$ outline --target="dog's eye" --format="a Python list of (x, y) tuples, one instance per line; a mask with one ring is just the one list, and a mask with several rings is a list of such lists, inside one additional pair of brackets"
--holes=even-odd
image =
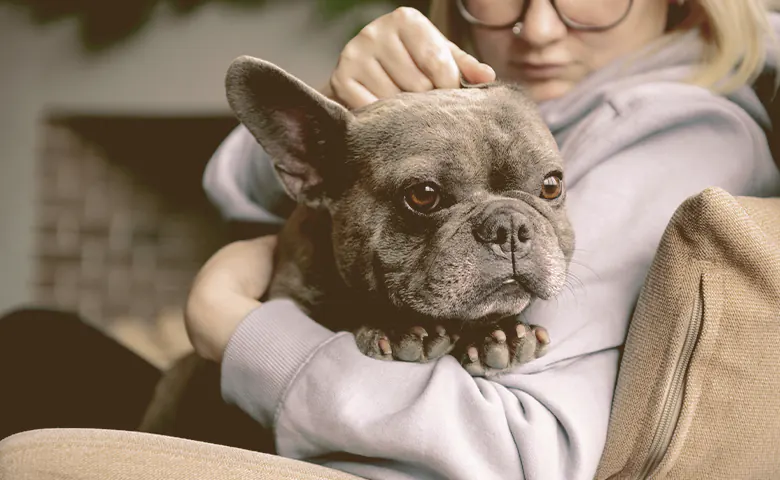
[(563, 181), (559, 174), (551, 174), (544, 179), (541, 190), (540, 195), (543, 198), (547, 200), (553, 200), (559, 197), (563, 192)]
[(439, 187), (435, 184), (430, 182), (426, 182), (411, 187), (406, 190), (404, 199), (409, 208), (420, 213), (432, 213), (439, 205), (441, 201), (441, 195), (439, 191)]

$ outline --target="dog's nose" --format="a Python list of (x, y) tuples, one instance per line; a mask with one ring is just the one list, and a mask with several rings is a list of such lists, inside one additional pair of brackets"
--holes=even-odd
[(527, 217), (522, 213), (513, 209), (505, 208), (493, 212), (475, 229), (475, 236), (482, 242), (493, 248), (498, 247), (504, 253), (525, 254), (529, 248), (532, 236), (532, 231)]

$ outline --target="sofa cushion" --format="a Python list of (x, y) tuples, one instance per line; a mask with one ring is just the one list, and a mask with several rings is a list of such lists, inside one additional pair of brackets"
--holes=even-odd
[(145, 433), (90, 429), (45, 429), (16, 434), (0, 441), (0, 479), (37, 480), (129, 480), (144, 479), (177, 480), (207, 479), (214, 480), (360, 480), (354, 476), (320, 466), (286, 458), (229, 447)]
[(736, 198), (721, 189), (711, 188), (687, 200), (676, 212), (665, 233), (638, 301), (623, 353), (605, 449), (596, 478), (698, 478), (715, 479), (780, 478), (780, 199)]

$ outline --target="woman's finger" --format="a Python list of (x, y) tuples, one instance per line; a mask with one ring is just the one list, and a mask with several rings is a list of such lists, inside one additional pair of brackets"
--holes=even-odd
[(357, 109), (377, 101), (377, 97), (359, 82), (350, 76), (345, 75), (343, 71), (337, 71), (331, 79), (331, 87), (337, 101), (349, 109)]
[(359, 72), (356, 72), (353, 78), (376, 98), (386, 98), (401, 92), (401, 89), (393, 80), (377, 59), (370, 59), (361, 67)]
[(401, 25), (398, 36), (417, 67), (431, 82), (435, 88), (458, 88), (460, 84), (460, 73), (449, 46), (449, 42), (424, 15), (414, 9), (409, 12), (405, 12), (406, 17)]
[(496, 77), (495, 71), (488, 65), (480, 62), (475, 58), (467, 53), (450, 41), (449, 49), (458, 67), (459, 71), (463, 78), (469, 83), (475, 84), (488, 83), (495, 81)]
[(385, 39), (380, 52), (377, 56), (377, 60), (392, 80), (402, 91), (411, 92), (423, 92), (432, 90), (435, 86), (431, 79), (423, 72), (419, 69), (406, 47), (398, 36), (392, 35)]

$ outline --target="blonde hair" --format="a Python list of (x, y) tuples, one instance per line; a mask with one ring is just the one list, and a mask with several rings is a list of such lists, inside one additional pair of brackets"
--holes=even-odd
[[(684, 6), (686, 16), (667, 33), (667, 40), (672, 42), (679, 33), (699, 27), (706, 46), (699, 70), (689, 81), (718, 92), (726, 93), (752, 82), (761, 73), (766, 59), (768, 42), (777, 42), (768, 18), (768, 12), (780, 8), (780, 0), (688, 0)], [(468, 25), (461, 19), (453, 0), (432, 0), (429, 15), (432, 22), (452, 41), (471, 54), (475, 53), (469, 41)]]

